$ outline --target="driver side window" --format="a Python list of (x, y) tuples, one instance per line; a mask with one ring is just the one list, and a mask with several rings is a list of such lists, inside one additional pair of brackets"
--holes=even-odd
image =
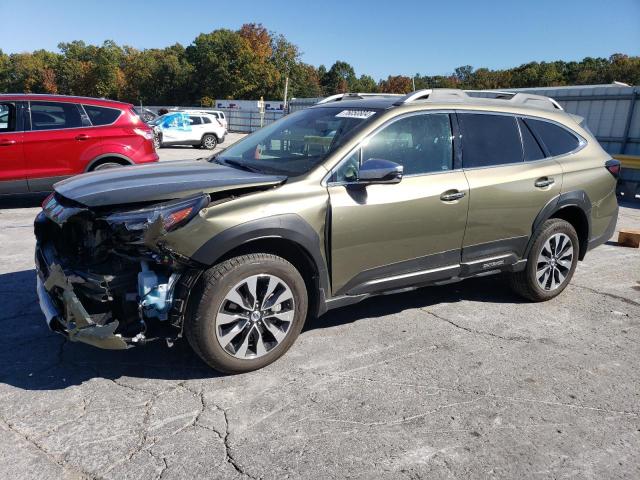
[(449, 114), (443, 113), (428, 113), (424, 114), (407, 116), (391, 123), (362, 143), (361, 148), (357, 150), (342, 162), (331, 178), (331, 182), (352, 182), (357, 180), (358, 169), (362, 162), (372, 159), (382, 159), (392, 161), (404, 167), (404, 175), (417, 175), (451, 170), (453, 166), (452, 128)]

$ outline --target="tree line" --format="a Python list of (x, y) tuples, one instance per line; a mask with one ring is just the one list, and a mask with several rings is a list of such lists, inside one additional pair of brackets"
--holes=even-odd
[(51, 93), (109, 98), (138, 104), (157, 105), (213, 105), (216, 99), (282, 99), (284, 94), (285, 78), (289, 79), (288, 97), (318, 97), (350, 91), (365, 92), (406, 93), (416, 88), (448, 88), (489, 89), (610, 83), (616, 81), (640, 85), (640, 57), (616, 53), (607, 58), (585, 58), (581, 61), (530, 62), (513, 68), (495, 70), (462, 65), (449, 75), (392, 75), (378, 81), (368, 75), (358, 75), (349, 63), (337, 60), (328, 70), (323, 64), (317, 67), (302, 62), (300, 49), (281, 35), (270, 31), (260, 24), (245, 24), (238, 30), (220, 29), (198, 35), (189, 46), (185, 47), (178, 43), (169, 47), (140, 50), (129, 46), (121, 46), (109, 40), (100, 45), (89, 45), (82, 41), (60, 43), (58, 52), (39, 50), (23, 53), (5, 54), (0, 49), (0, 92)]

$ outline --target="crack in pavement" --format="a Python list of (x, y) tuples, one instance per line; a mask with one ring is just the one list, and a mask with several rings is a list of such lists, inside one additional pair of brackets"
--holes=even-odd
[[(636, 417), (640, 417), (640, 411), (626, 410), (616, 410), (593, 406), (588, 405), (527, 398), (521, 398), (495, 394), (476, 390), (470, 390), (462, 388), (448, 388), (435, 385), (413, 384), (405, 384), (375, 379), (368, 377), (346, 376), (339, 374), (334, 374), (314, 372), (314, 374), (325, 377), (340, 378), (346, 378), (352, 380), (357, 380), (375, 383), (389, 384), (414, 388), (426, 388), (439, 391), (434, 393), (430, 393), (427, 395), (435, 395), (439, 392), (457, 393), (465, 395), (473, 395), (481, 398), (496, 399), (516, 403), (532, 403), (565, 408), (598, 412), (603, 413)], [(370, 425), (383, 425), (388, 422), (374, 422)], [(365, 424), (364, 422), (351, 422), (347, 421), (344, 423)], [(424, 416), (422, 413), (414, 417)], [(406, 417), (407, 420), (413, 417)], [(399, 422), (398, 420), (393, 422)]]
[(37, 441), (21, 431), (17, 428), (9, 421), (0, 415), (0, 421), (12, 432), (36, 448), (40, 452), (50, 461), (61, 467), (65, 471), (71, 471), (76, 474), (79, 478), (86, 479), (95, 479), (96, 477), (88, 472), (84, 471), (81, 467), (71, 464), (63, 457), (57, 456), (49, 452)]
[(428, 411), (394, 420), (373, 422), (362, 422), (354, 420), (350, 420), (334, 418), (319, 417), (311, 418), (306, 417), (290, 423), (292, 425), (306, 420), (311, 421), (317, 421), (333, 423), (339, 423), (369, 427), (386, 426), (395, 426), (411, 422), (415, 420), (420, 419), (438, 412), (444, 409), (461, 405), (466, 405), (477, 402), (481, 399), (479, 398), (469, 400), (440, 405)]
[(577, 288), (586, 290), (592, 293), (611, 298), (622, 302), (631, 305), (640, 307), (640, 303), (630, 299), (614, 294), (607, 292), (601, 291), (582, 285), (574, 283), (569, 284), (569, 285)]
[(503, 336), (489, 332), (474, 329), (460, 325), (449, 319), (426, 309), (427, 308), (420, 308), (420, 310), (428, 314), (457, 328), (469, 333), (488, 336), (499, 339), (507, 341), (519, 341), (527, 343), (533, 340), (529, 337), (517, 336), (509, 337)]
[(239, 474), (253, 480), (258, 480), (258, 478), (246, 472), (244, 468), (236, 459), (232, 453), (229, 439), (230, 433), (230, 427), (227, 410), (214, 403), (212, 406), (216, 410), (221, 412), (224, 419), (225, 428), (224, 435), (211, 427), (203, 425), (199, 422), (200, 417), (205, 410), (210, 408), (205, 399), (203, 389), (197, 392), (188, 388), (186, 385), (180, 385), (185, 389), (189, 391), (199, 398), (201, 404), (201, 408), (194, 419), (190, 426), (199, 427), (214, 432), (222, 441), (225, 448), (225, 462), (231, 466)]

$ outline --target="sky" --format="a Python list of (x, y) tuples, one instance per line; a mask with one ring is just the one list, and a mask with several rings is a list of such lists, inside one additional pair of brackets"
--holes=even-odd
[(200, 33), (222, 28), (237, 29), (244, 23), (261, 23), (270, 30), (281, 34), (301, 48), (303, 61), (317, 66), (323, 64), (329, 67), (337, 60), (343, 60), (353, 65), (358, 75), (367, 74), (379, 79), (391, 74), (450, 74), (457, 66), (466, 65), (496, 69), (516, 66), (530, 61), (579, 60), (587, 56), (607, 57), (613, 53), (640, 55), (640, 0), (599, 1), (595, 0), (512, 1), (494, 0), (421, 1), (417, 0), (370, 1), (237, 0), (233, 1), (159, 0), (150, 1), (130, 0), (0, 0), (0, 47), (6, 54), (41, 49), (56, 50), (59, 42), (78, 40), (96, 44), (108, 39), (141, 49), (167, 46), (178, 42), (186, 46)]

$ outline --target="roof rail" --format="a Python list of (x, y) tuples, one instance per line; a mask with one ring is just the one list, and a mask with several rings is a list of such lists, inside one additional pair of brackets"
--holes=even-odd
[(512, 102), (518, 104), (537, 107), (547, 109), (557, 109), (562, 111), (564, 110), (560, 104), (555, 100), (549, 97), (520, 92), (514, 95), (510, 100)]
[(563, 110), (558, 102), (549, 97), (521, 92), (490, 90), (471, 90), (449, 89), (423, 89), (407, 94), (394, 103), (395, 107), (421, 100), (439, 101), (459, 101), (463, 102), (468, 101), (474, 98), (484, 98), (496, 100), (504, 100), (516, 104), (536, 107), (538, 108)]
[(515, 104), (531, 106), (546, 109), (556, 109), (563, 110), (559, 103), (550, 97), (524, 92), (492, 90), (466, 90), (467, 94), (472, 97), (479, 98), (486, 98), (507, 100)]
[(419, 100), (449, 100), (454, 99), (464, 100), (468, 97), (465, 91), (457, 89), (422, 89), (410, 93), (404, 96), (393, 104), (397, 106), (413, 102)]
[(367, 97), (397, 97), (402, 96), (401, 94), (381, 93), (361, 93), (350, 92), (346, 93), (342, 93), (329, 96), (323, 99), (315, 104), (321, 104), (339, 101), (350, 99), (361, 99)]

